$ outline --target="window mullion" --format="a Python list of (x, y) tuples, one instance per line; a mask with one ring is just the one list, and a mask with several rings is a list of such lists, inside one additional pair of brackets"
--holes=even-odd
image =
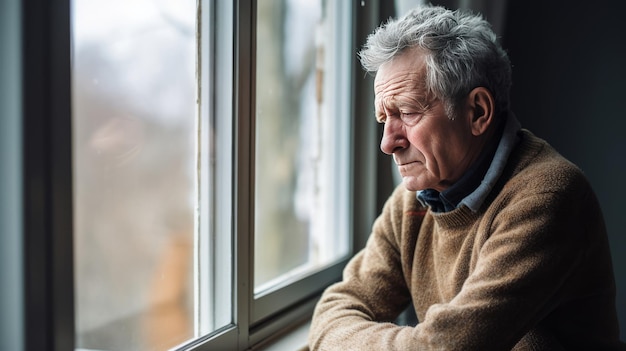
[(24, 332), (26, 350), (68, 350), (74, 347), (72, 200), (71, 129), (70, 42), (70, 6), (68, 0), (41, 1), (32, 0), (22, 3), (22, 68), (23, 174), (23, 228), (25, 264), (24, 321), (27, 328)]
[(254, 76), (255, 34), (255, 13), (256, 1), (236, 1), (235, 18), (235, 120), (235, 168), (234, 173), (235, 195), (234, 217), (235, 221), (234, 231), (235, 259), (235, 322), (239, 329), (239, 350), (244, 350), (248, 348), (249, 339), (250, 311), (253, 295), (253, 252), (254, 242), (253, 238), (254, 222), (254, 94), (255, 81)]

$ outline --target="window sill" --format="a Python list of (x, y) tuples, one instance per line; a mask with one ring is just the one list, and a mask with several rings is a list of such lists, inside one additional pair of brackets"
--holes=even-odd
[(278, 338), (274, 341), (268, 344), (263, 345), (263, 347), (253, 349), (256, 351), (304, 351), (308, 350), (307, 341), (308, 333), (310, 326), (310, 320), (305, 323), (292, 330)]

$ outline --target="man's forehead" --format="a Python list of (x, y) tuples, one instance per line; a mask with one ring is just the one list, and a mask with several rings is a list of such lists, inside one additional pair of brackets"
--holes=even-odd
[(426, 70), (425, 53), (420, 49), (410, 49), (402, 53), (391, 60), (384, 63), (379, 67), (374, 80), (374, 88), (377, 93), (384, 90), (404, 85), (414, 86), (416, 88), (423, 87), (425, 82)]
[(374, 84), (375, 93), (393, 92), (399, 89), (407, 89), (405, 88), (420, 90), (425, 89), (425, 76), (424, 72), (411, 70), (397, 70), (391, 74), (385, 75), (377, 75)]

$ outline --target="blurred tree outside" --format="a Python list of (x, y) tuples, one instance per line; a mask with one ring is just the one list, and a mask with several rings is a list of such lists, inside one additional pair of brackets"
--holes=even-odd
[(316, 90), (316, 33), (321, 21), (322, 1), (283, 0), (260, 0), (258, 4), (256, 74), (256, 146), (255, 175), (256, 179), (255, 234), (255, 288), (308, 263), (310, 259), (310, 232), (316, 205), (316, 165), (319, 156)]

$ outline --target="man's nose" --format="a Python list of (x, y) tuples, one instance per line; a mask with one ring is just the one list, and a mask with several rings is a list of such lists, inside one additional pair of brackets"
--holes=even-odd
[(396, 118), (388, 118), (385, 122), (383, 132), (383, 134), (380, 145), (381, 150), (386, 154), (391, 155), (395, 152), (405, 148), (408, 146), (408, 141), (406, 138), (405, 131), (403, 127), (402, 121)]

